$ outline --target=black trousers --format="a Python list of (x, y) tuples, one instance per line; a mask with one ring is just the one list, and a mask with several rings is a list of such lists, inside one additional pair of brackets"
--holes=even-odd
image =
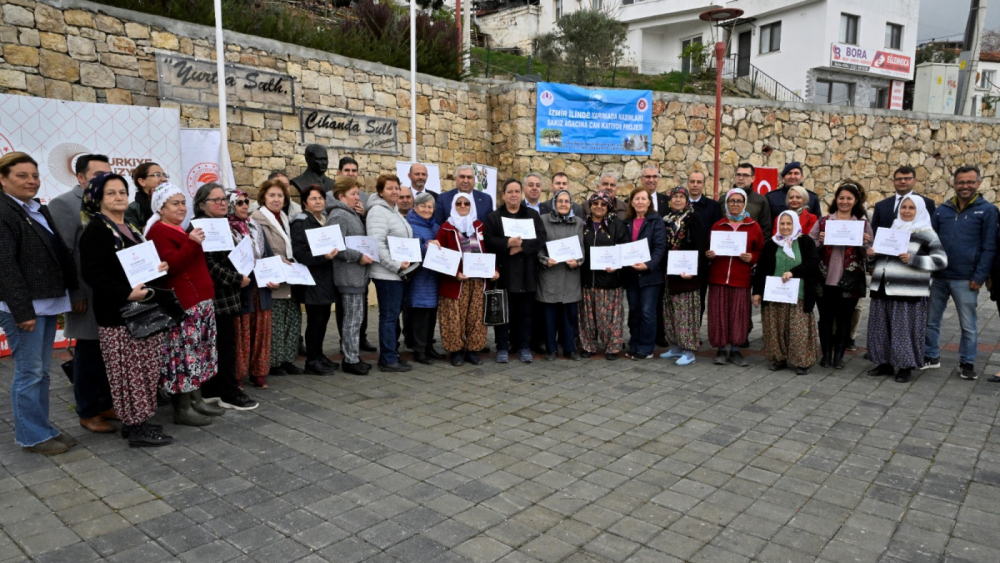
[(404, 310), (404, 319), (407, 319), (405, 326), (411, 340), (410, 348), (416, 352), (426, 352), (432, 349), (432, 341), (436, 324), (437, 308), (409, 308)]
[[(364, 293), (364, 307), (363, 318), (360, 330), (359, 344), (368, 342), (366, 335), (368, 326), (368, 297), (367, 286)], [(343, 325), (344, 309), (338, 300), (335, 310), (335, 315), (338, 331), (342, 339), (343, 331)], [(339, 291), (338, 293), (338, 298), (339, 300)]]
[(218, 397), (224, 400), (233, 398), (240, 393), (236, 375), (236, 346), (235, 315), (229, 314), (216, 314), (217, 334), (216, 344), (218, 359), (218, 371), (216, 375), (203, 383), (201, 387), (202, 395), (206, 397)]
[(498, 350), (518, 351), (529, 348), (532, 332), (532, 308), (534, 304), (535, 293), (516, 293), (508, 292), (509, 318), (509, 324), (494, 326), (496, 344)]
[[(818, 323), (820, 342), (824, 353), (846, 347), (848, 341), (850, 337), (851, 319), (859, 298), (844, 298), (842, 288), (832, 286), (823, 286), (823, 296), (818, 298), (817, 305), (819, 312), (819, 319)], [(834, 333), (834, 324), (836, 328)]]
[[(307, 305), (305, 307), (307, 317), (305, 333), (306, 356), (307, 362), (318, 360), (323, 354), (323, 344), (331, 314), (331, 304), (315, 305)], [(341, 306), (336, 309), (341, 312)]]
[(73, 368), (73, 385), (76, 404), (76, 412), (81, 419), (93, 418), (102, 412), (113, 408), (112, 398), (99, 340), (84, 340), (78, 339), (75, 346)]
[[(544, 312), (545, 304), (536, 301), (533, 305), (537, 313), (532, 316), (531, 331), (531, 336), (529, 346), (532, 350), (543, 351), (547, 349), (547, 331), (546, 316)], [(561, 337), (561, 333), (557, 328), (557, 332)]]

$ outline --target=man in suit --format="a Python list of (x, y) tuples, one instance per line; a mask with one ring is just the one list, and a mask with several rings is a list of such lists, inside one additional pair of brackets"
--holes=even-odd
[[(407, 175), (414, 198), (424, 192), (428, 176), (428, 171), (425, 165), (418, 163), (411, 164)], [(432, 191), (426, 190), (433, 197), (436, 202), (438, 194)]]
[(450, 217), (452, 202), (457, 192), (471, 194), (475, 205), (477, 214), (476, 218), (484, 224), (487, 217), (494, 209), (492, 197), (485, 193), (474, 190), (475, 182), (474, 168), (470, 165), (461, 165), (455, 171), (455, 178), (456, 188), (442, 193), (437, 199), (434, 216), (435, 223), (442, 225)]
[[(552, 177), (551, 186), (551, 191), (553, 195), (557, 192), (563, 190), (569, 190), (569, 178), (565, 173), (559, 172)], [(554, 198), (540, 204), (540, 214), (550, 213), (554, 208)], [(571, 208), (572, 212), (575, 216), (583, 218), (584, 214), (583, 206), (574, 201)]]
[[(915, 170), (909, 166), (901, 166), (893, 173), (893, 183), (896, 194), (877, 203), (874, 207), (871, 224), (874, 232), (883, 227), (889, 228), (897, 217), (900, 202), (903, 197), (912, 193), (916, 185)], [(925, 196), (921, 196), (925, 203), (928, 213), (933, 217), (935, 210), (935, 203)]]
[(79, 241), (84, 229), (81, 218), (81, 208), (83, 197), (83, 189), (98, 172), (112, 172), (107, 155), (88, 154), (78, 157), (75, 168), (78, 183), (72, 190), (54, 198), (49, 204), (48, 208), (60, 236), (76, 262), (79, 288), (71, 292), (72, 311), (65, 315), (66, 323), (65, 334), (67, 338), (76, 339), (73, 367), (73, 375), (75, 406), (81, 426), (94, 433), (110, 433), (116, 430), (107, 420), (119, 420), (113, 408), (112, 398), (100, 345), (97, 322), (93, 310), (93, 292), (80, 275), (80, 254)]
[[(762, 232), (766, 237), (768, 233), (772, 233), (772, 218), (768, 201), (765, 197), (758, 194), (754, 188), (755, 167), (748, 163), (741, 163), (737, 166), (734, 178), (734, 187), (744, 190), (748, 196), (745, 209), (751, 219), (758, 223)], [(725, 193), (720, 193), (718, 205), (722, 214), (726, 213), (725, 202)]]
[[(782, 212), (787, 209), (787, 195), (790, 187), (803, 184), (804, 177), (801, 162), (794, 161), (787, 164), (781, 172), (783, 186), (770, 192), (765, 196), (769, 204), (771, 218), (776, 218)], [(821, 203), (816, 193), (810, 190), (806, 190), (808, 195), (807, 210), (817, 217), (822, 217)], [(769, 233), (764, 233), (766, 238)]]
[(542, 192), (542, 179), (540, 175), (530, 171), (523, 179), (524, 197), (524, 202), (526, 206), (536, 211), (541, 215), (544, 213), (541, 209), (542, 203), (540, 199)]
[[(723, 217), (721, 210), (714, 200), (704, 195), (706, 177), (703, 172), (695, 170), (689, 173), (686, 185), (690, 202), (694, 211), (700, 217), (705, 240), (705, 249), (709, 248), (711, 227)], [(701, 312), (704, 314), (708, 284), (708, 277), (707, 272), (700, 276), (702, 283), (700, 291)]]

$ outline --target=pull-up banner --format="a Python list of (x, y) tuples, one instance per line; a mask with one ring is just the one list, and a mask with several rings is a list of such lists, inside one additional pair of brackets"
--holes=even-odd
[(648, 90), (601, 90), (554, 83), (537, 83), (536, 150), (543, 152), (628, 155), (649, 155), (651, 151), (652, 113), (652, 92)]

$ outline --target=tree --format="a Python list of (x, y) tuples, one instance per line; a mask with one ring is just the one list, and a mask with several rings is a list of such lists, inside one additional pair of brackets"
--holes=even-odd
[(565, 61), (569, 74), (563, 78), (579, 84), (601, 84), (606, 71), (613, 68), (624, 57), (627, 37), (627, 28), (615, 19), (609, 10), (597, 10), (590, 9), (578, 11), (562, 16), (556, 24), (557, 31), (538, 37), (535, 42), (536, 57), (541, 61), (550, 65)]
[(982, 37), (981, 46), (981, 52), (1000, 52), (1000, 29), (985, 30)]
[(916, 51), (915, 60), (915, 66), (926, 62), (947, 63), (953, 63), (958, 57), (958, 53), (955, 49), (947, 48), (939, 43), (932, 42), (923, 45)]

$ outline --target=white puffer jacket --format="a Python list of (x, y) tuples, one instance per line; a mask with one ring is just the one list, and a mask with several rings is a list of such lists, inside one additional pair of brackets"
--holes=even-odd
[[(413, 238), (412, 228), (406, 219), (398, 211), (397, 206), (391, 206), (378, 195), (374, 194), (369, 197), (366, 207), (366, 227), (367, 235), (377, 241), (378, 246), (379, 262), (372, 263), (369, 268), (369, 276), (373, 279), (400, 281), (399, 271), (402, 263), (391, 259), (386, 237)], [(411, 270), (415, 269), (416, 265), (411, 265)]]

